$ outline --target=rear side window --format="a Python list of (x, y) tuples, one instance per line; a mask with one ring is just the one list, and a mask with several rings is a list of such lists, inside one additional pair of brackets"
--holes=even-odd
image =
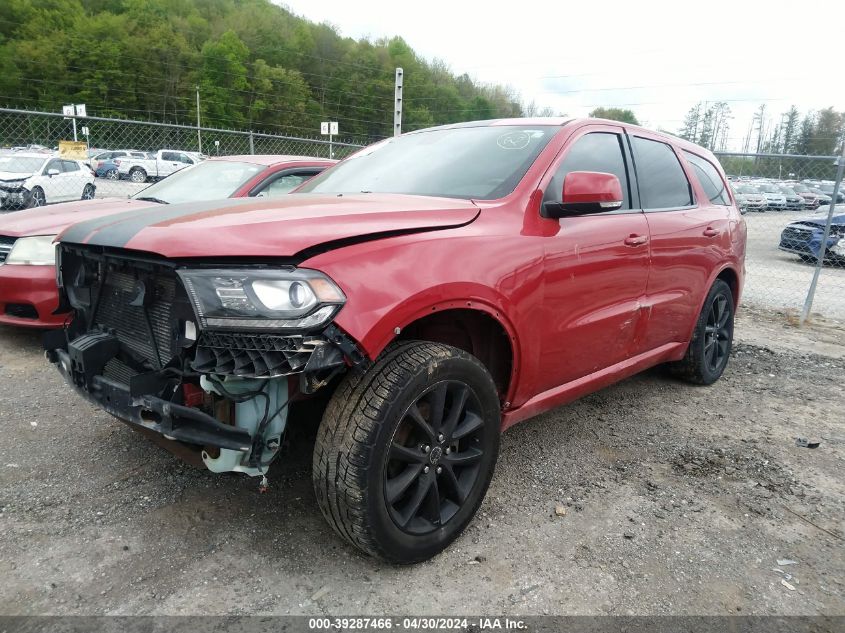
[(65, 172), (79, 171), (80, 167), (75, 161), (64, 160), (62, 161), (63, 167)]
[(623, 194), (623, 203), (621, 209), (630, 209), (630, 200), (628, 178), (625, 159), (623, 154), (620, 135), (612, 133), (597, 132), (587, 134), (576, 141), (568, 151), (552, 180), (544, 196), (544, 201), (560, 201), (565, 175), (573, 171), (587, 171), (609, 173), (616, 175), (620, 182)]
[(161, 156), (161, 160), (167, 161), (180, 162), (179, 154), (172, 152), (162, 152)]
[(644, 209), (667, 209), (692, 206), (693, 202), (690, 184), (672, 147), (665, 143), (632, 136), (632, 140), (639, 188)]
[(725, 184), (717, 168), (709, 161), (697, 155), (684, 151), (684, 156), (692, 166), (699, 181), (705, 193), (713, 204), (729, 206), (731, 203)]

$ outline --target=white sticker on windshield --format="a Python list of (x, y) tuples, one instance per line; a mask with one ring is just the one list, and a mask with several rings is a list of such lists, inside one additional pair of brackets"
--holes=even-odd
[(503, 149), (514, 150), (520, 150), (525, 148), (529, 145), (531, 138), (529, 134), (523, 131), (514, 131), (503, 134), (497, 138), (497, 145)]

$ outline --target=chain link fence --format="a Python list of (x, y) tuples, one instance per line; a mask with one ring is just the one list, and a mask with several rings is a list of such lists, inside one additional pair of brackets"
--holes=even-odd
[[(4, 210), (95, 197), (126, 197), (146, 188), (152, 180), (168, 175), (200, 160), (200, 148), (205, 156), (252, 154), (292, 155), (343, 158), (361, 146), (347, 142), (330, 143), (324, 138), (304, 138), (253, 132), (92, 117), (72, 119), (56, 113), (0, 109), (0, 201)], [(812, 312), (845, 322), (845, 192), (838, 192), (837, 201), (832, 200), (837, 168), (836, 157), (763, 154), (722, 153), (718, 154), (738, 201), (744, 212), (748, 229), (747, 268), (744, 302), (762, 307), (801, 314), (817, 266), (819, 270)], [(77, 140), (87, 141), (88, 147), (81, 159), (70, 159), (58, 153), (59, 142), (73, 140), (75, 122)], [(822, 248), (828, 215), (834, 201), (832, 217), (826, 248)]]
[[(762, 154), (717, 153), (745, 216), (748, 233), (746, 263), (747, 271), (743, 301), (760, 307), (782, 310), (800, 319), (817, 267), (819, 272), (812, 303), (812, 313), (845, 322), (845, 193), (840, 189), (833, 200), (838, 168), (838, 157)], [(832, 219), (825, 246), (825, 232), (829, 215)]]
[[(304, 156), (341, 159), (362, 146), (347, 142), (330, 142), (322, 138), (309, 138), (275, 135), (265, 133), (94, 117), (66, 118), (62, 114), (0, 108), (0, 201), (4, 210), (95, 197), (125, 197), (140, 191), (151, 182), (199, 161), (204, 157), (251, 154)], [(75, 140), (88, 143), (84, 153), (70, 158), (59, 155), (60, 142)]]

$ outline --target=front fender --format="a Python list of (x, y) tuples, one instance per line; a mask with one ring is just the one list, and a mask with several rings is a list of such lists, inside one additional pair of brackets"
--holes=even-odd
[(479, 284), (464, 282), (456, 282), (437, 285), (408, 297), (394, 305), (376, 320), (366, 324), (362, 323), (361, 314), (356, 319), (350, 314), (344, 315), (343, 310), (337, 319), (336, 323), (357, 340), (370, 358), (376, 358), (404, 328), (422, 318), (443, 310), (460, 309), (479, 310), (497, 321), (508, 334), (514, 351), (514, 357), (518, 358), (518, 340), (515, 328), (507, 315), (513, 311), (514, 307), (509, 299), (491, 288)]

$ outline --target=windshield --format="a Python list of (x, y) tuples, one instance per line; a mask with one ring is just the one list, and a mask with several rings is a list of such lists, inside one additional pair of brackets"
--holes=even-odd
[(29, 174), (38, 171), (45, 162), (45, 158), (28, 157), (0, 156), (0, 171), (14, 173)]
[(780, 190), (783, 193), (787, 195), (797, 195), (795, 191), (791, 188), (787, 187), (781, 187)]
[(496, 199), (511, 193), (539, 154), (560, 126), (505, 127), (500, 125), (431, 130), (387, 139), (362, 150), (305, 184), (296, 192), (335, 193), (393, 193), (469, 199)]
[(769, 185), (761, 185), (760, 187), (759, 185), (759, 190), (764, 193), (766, 193), (779, 194), (780, 192), (777, 187), (776, 187)]
[(737, 188), (737, 192), (744, 194), (759, 194), (759, 192), (753, 187), (748, 185), (744, 185)]
[(809, 192), (809, 188), (803, 185), (797, 184), (799, 185), (794, 185), (793, 188), (796, 192), (803, 193)]
[(230, 197), (242, 185), (266, 167), (251, 163), (220, 160), (222, 161), (208, 161), (183, 169), (135, 194), (133, 198), (139, 199), (152, 198), (171, 204), (199, 200), (210, 200)]

